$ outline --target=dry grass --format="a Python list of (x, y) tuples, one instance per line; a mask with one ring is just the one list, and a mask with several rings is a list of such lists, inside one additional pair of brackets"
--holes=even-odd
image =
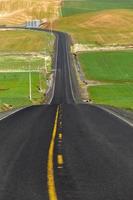
[(48, 33), (35, 31), (21, 30), (2, 30), (4, 31), (0, 31), (0, 44), (2, 44), (0, 47), (0, 53), (8, 52), (11, 53), (20, 52), (18, 53), (33, 52), (44, 52), (44, 50), (51, 51), (53, 50), (53, 46), (48, 44), (50, 39), (53, 43), (54, 41), (54, 36), (49, 35)]
[(35, 19), (35, 18), (44, 20), (42, 19), (50, 18), (54, 19), (58, 18), (58, 12), (60, 4), (60, 1), (54, 0), (27, 0), (0, 0), (0, 24), (21, 24), (28, 20)]
[(56, 29), (66, 31), (70, 33), (73, 37), (75, 41), (75, 42), (80, 43), (78, 42), (85, 43), (91, 43), (99, 45), (103, 45), (115, 43), (116, 44), (124, 44), (124, 45), (128, 44), (132, 44), (133, 38), (133, 11), (131, 10), (105, 10), (107, 11), (102, 11), (84, 14), (77, 15), (63, 18), (59, 21), (56, 22), (55, 27)]

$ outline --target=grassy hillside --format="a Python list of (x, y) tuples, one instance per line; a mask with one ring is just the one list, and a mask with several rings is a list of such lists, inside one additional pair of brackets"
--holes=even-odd
[(47, 33), (43, 32), (32, 31), (24, 30), (3, 30), (5, 31), (0, 31), (0, 44), (3, 44), (1, 45), (0, 46), (0, 53), (7, 52), (20, 52), (18, 53), (27, 52), (40, 52), (45, 50), (46, 49), (50, 51), (53, 47), (50, 45), (49, 47), (49, 41), (52, 40), (54, 41), (54, 35), (53, 37)]
[(133, 109), (133, 55), (133, 51), (117, 52), (92, 52), (79, 55), (80, 62), (82, 66), (86, 76), (86, 79), (98, 81), (99, 85), (89, 86), (88, 89), (89, 94), (90, 98), (91, 99), (96, 103), (101, 104), (105, 104), (118, 107), (125, 108), (129, 108)]
[(58, 16), (58, 10), (60, 3), (60, 1), (52, 0), (45, 0), (47, 1), (41, 0), (4, 0), (0, 0), (0, 24), (21, 24), (28, 20), (35, 19), (53, 18), (57, 18)]
[(85, 13), (90, 12), (103, 10), (110, 9), (133, 9), (133, 0), (117, 0), (119, 1), (113, 0), (77, 0), (79, 1), (71, 0), (66, 0), (62, 5), (62, 10), (63, 16), (68, 16), (77, 14), (81, 13)]
[(107, 10), (109, 11), (104, 11), (89, 13), (81, 14), (73, 16), (65, 17), (55, 24), (55, 28), (59, 30), (61, 30), (69, 32), (72, 36), (75, 43), (87, 43), (96, 45), (100, 45), (119, 44), (124, 44), (124, 45), (133, 43), (133, 11), (131, 10)]

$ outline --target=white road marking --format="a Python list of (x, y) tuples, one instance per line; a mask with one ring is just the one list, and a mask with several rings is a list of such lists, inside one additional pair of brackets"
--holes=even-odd
[[(68, 55), (68, 51), (69, 53), (68, 48), (68, 44), (66, 42), (65, 48), (66, 46), (66, 50), (67, 60), (69, 66), (66, 67), (68, 67), (69, 77), (70, 83), (71, 91), (73, 98), (74, 102), (76, 102), (76, 101), (73, 90), (71, 77), (70, 70), (70, 61)], [(67, 41), (67, 39), (65, 40)], [(65, 37), (66, 39), (66, 36)]]
[(128, 120), (121, 116), (110, 110), (106, 108), (104, 108), (100, 106), (95, 106), (111, 114), (112, 115), (113, 115), (117, 118), (128, 124), (129, 126), (133, 127), (133, 123), (129, 122)]
[[(32, 106), (28, 106), (28, 107), (21, 108), (14, 111), (11, 111), (11, 113), (4, 116), (5, 117), (0, 118), (0, 122), (1, 121), (7, 118), (20, 111), (26, 108), (30, 107)], [(5, 114), (6, 114), (6, 113), (5, 112)]]
[(49, 102), (50, 105), (54, 96), (55, 89), (55, 85), (57, 73), (57, 66), (58, 56), (58, 52), (59, 44), (58, 46), (59, 42), (59, 37), (60, 36), (56, 35), (57, 41), (57, 45), (56, 43), (57, 47), (56, 54), (55, 69), (55, 76), (53, 80), (54, 84), (53, 82), (53, 88), (51, 98)]

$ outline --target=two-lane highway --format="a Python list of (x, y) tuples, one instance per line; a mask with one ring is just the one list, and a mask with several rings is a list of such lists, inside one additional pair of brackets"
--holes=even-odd
[(52, 96), (51, 105), (36, 106), (24, 109), (0, 122), (0, 200), (90, 200), (133, 200), (133, 128), (118, 118), (95, 106), (81, 103), (77, 84), (73, 66), (72, 57), (70, 51), (70, 42), (67, 34), (55, 32), (57, 39), (55, 62), (55, 67), (56, 73)]
[(75, 87), (74, 83), (74, 79), (76, 79), (75, 74), (72, 74), (72, 70), (71, 68), (73, 67), (71, 58), (70, 53), (70, 47), (68, 44), (70, 43), (68, 34), (56, 32), (58, 43), (57, 42), (57, 47), (55, 63), (56, 76), (55, 81), (54, 96), (53, 94), (52, 104), (58, 104), (56, 105), (63, 104), (67, 104), (79, 102), (79, 95), (77, 86)]

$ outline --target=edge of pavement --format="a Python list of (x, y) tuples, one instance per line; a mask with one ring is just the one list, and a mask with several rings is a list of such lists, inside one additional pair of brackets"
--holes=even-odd
[[(112, 115), (118, 119), (119, 119), (127, 124), (132, 127), (133, 127), (133, 112), (131, 111), (121, 109), (112, 107), (110, 106), (98, 105), (94, 105), (95, 106), (110, 114), (111, 115)], [(92, 105), (94, 104), (90, 104)]]
[(26, 106), (28, 107), (23, 107), (16, 109), (11, 110), (3, 112), (0, 112), (0, 121), (1, 121), (10, 116), (20, 111), (29, 107), (32, 107), (30, 106)]

